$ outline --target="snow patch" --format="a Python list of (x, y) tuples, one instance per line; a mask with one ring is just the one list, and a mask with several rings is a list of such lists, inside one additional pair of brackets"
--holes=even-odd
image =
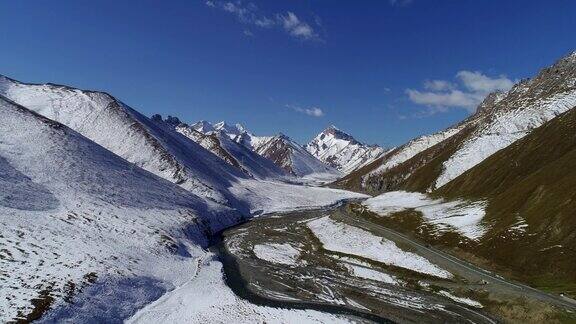
[(345, 267), (355, 276), (360, 278), (372, 280), (377, 281), (383, 283), (397, 285), (398, 281), (392, 276), (382, 272), (371, 269), (365, 266), (353, 265), (349, 264), (345, 264)]
[(377, 236), (365, 230), (335, 221), (326, 216), (309, 222), (306, 224), (323, 245), (324, 249), (363, 257), (376, 261), (430, 275), (442, 278), (449, 278), (453, 276), (447, 271), (440, 268), (424, 258), (416, 254), (402, 250), (392, 241)]
[(269, 262), (274, 263), (288, 265), (296, 265), (300, 254), (299, 250), (295, 248), (291, 245), (286, 243), (282, 244), (276, 244), (273, 243), (269, 244), (258, 244), (253, 247), (253, 251), (258, 258)]
[(411, 209), (421, 212), (425, 221), (430, 224), (434, 224), (440, 231), (447, 231), (454, 230), (466, 237), (473, 240), (477, 240), (481, 238), (487, 230), (481, 223), (485, 215), (486, 202), (482, 201), (470, 202), (459, 200), (446, 202), (442, 199), (432, 199), (422, 193), (399, 191), (385, 193), (362, 202), (369, 210), (382, 216), (388, 216), (392, 214), (406, 210)]
[(483, 308), (482, 304), (474, 300), (468, 298), (460, 297), (454, 295), (446, 291), (439, 291), (438, 294), (448, 298), (456, 302), (470, 306), (477, 308)]

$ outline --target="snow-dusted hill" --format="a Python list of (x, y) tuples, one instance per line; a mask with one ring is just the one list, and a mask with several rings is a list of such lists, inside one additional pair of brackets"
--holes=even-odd
[(314, 138), (310, 143), (306, 145), (306, 150), (315, 157), (330, 166), (337, 169), (343, 173), (347, 174), (363, 166), (372, 162), (381, 156), (386, 150), (376, 145), (366, 145), (361, 143), (348, 134), (340, 130), (334, 126), (330, 126)]
[(184, 136), (172, 130), (159, 126), (146, 117), (106, 93), (82, 90), (50, 84), (34, 85), (22, 83), (0, 76), (0, 94), (46, 117), (64, 124), (134, 164), (173, 182), (194, 193), (224, 204), (233, 203), (235, 199), (228, 194), (226, 189), (235, 179), (245, 177), (245, 175)]
[[(202, 254), (200, 247), (207, 243), (206, 233), (224, 228), (239, 221), (240, 215), (228, 208), (205, 200), (178, 186), (128, 162), (65, 126), (41, 116), (0, 96), (0, 247), (0, 322), (40, 314), (49, 306), (55, 321), (62, 315), (56, 310), (67, 306), (66, 301), (78, 297), (78, 307), (86, 295), (107, 291), (106, 305), (102, 305), (97, 298), (93, 300), (94, 309), (105, 306), (107, 310), (94, 313), (95, 318), (105, 322), (122, 315), (127, 316), (177, 283), (179, 274), (194, 268), (194, 257)], [(122, 285), (140, 286), (141, 290), (122, 288)]]
[(340, 180), (337, 185), (343, 187), (378, 192), (402, 189), (424, 191), (428, 191), (440, 188), (500, 150), (505, 148), (528, 134), (536, 128), (576, 105), (576, 52), (563, 58), (550, 67), (543, 69), (535, 78), (522, 81), (505, 93), (496, 93), (489, 95), (478, 108), (476, 113), (457, 125), (435, 134), (418, 138), (386, 154), (381, 158)]

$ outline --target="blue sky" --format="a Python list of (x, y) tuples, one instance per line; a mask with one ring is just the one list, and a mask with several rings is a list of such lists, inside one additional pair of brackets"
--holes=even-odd
[(466, 117), (489, 90), (508, 88), (516, 80), (534, 75), (538, 70), (575, 49), (576, 1), (424, 0), (343, 1), (329, 0), (255, 1), (63, 1), (21, 1), (0, 2), (0, 73), (26, 82), (51, 82), (107, 91), (145, 114), (175, 115), (188, 122), (199, 120), (241, 122), (255, 133), (263, 135), (282, 132), (301, 142), (306, 141), (332, 123), (365, 142), (389, 146), (399, 144), (413, 137), (442, 129)]

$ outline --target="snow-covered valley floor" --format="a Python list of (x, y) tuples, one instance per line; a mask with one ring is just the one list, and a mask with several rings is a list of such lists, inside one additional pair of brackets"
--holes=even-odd
[(207, 253), (199, 263), (200, 267), (198, 272), (192, 276), (189, 281), (169, 292), (156, 301), (137, 312), (127, 323), (227, 323), (231, 322), (238, 323), (346, 323), (351, 322), (343, 317), (311, 310), (301, 310), (285, 309), (255, 305), (235, 295), (231, 289), (225, 283), (223, 277), (222, 263), (216, 259), (212, 253)]

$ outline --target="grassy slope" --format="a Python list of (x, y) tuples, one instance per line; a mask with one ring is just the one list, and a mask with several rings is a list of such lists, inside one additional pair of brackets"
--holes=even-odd
[[(567, 290), (576, 295), (576, 108), (541, 126), (523, 139), (500, 151), (438, 190), (436, 194), (449, 198), (463, 197), (471, 199), (486, 198), (489, 202), (485, 221), (490, 223), (492, 228), (483, 239), (481, 245), (476, 252), (484, 257), (507, 267), (520, 278), (540, 287), (552, 290)], [(521, 217), (529, 227), (524, 235), (515, 235), (509, 231), (510, 226), (517, 222)]]

